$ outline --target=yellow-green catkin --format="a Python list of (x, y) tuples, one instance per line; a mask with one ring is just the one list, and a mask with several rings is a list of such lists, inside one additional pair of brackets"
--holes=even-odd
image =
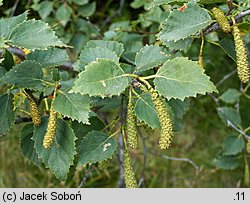
[(108, 159), (101, 162), (98, 162), (98, 168), (102, 171), (106, 170), (108, 168), (110, 164), (110, 159)]
[(215, 8), (212, 9), (212, 13), (213, 13), (216, 20), (220, 26), (223, 31), (223, 32), (227, 33), (231, 32), (231, 28), (229, 23), (225, 15), (224, 16), (224, 12), (220, 9), (215, 7)]
[(237, 71), (239, 79), (244, 83), (246, 83), (249, 81), (250, 73), (248, 65), (248, 61), (246, 48), (242, 38), (240, 34), (240, 31), (237, 25), (236, 24), (234, 18), (233, 20), (234, 24), (233, 25), (233, 33), (235, 45), (236, 54), (237, 64)]
[(54, 138), (55, 138), (57, 126), (57, 115), (56, 111), (52, 108), (50, 110), (50, 114), (48, 122), (47, 130), (43, 140), (43, 147), (46, 149), (50, 148), (53, 143)]
[(248, 139), (246, 148), (248, 153), (250, 153), (250, 139), (249, 141)]
[(130, 157), (128, 149), (125, 143), (124, 154), (124, 179), (126, 186), (126, 188), (137, 188), (137, 183), (135, 178), (135, 174), (133, 169), (131, 157)]
[(157, 111), (160, 122), (161, 128), (161, 133), (159, 141), (159, 145), (160, 149), (167, 149), (170, 145), (173, 135), (173, 125), (171, 120), (170, 115), (159, 95), (152, 87), (149, 91), (151, 95), (151, 97), (154, 103), (154, 105)]
[(30, 113), (31, 115), (32, 121), (35, 126), (39, 126), (41, 123), (41, 115), (37, 105), (35, 101), (30, 95), (26, 94), (25, 94), (29, 102)]
[(198, 66), (204, 69), (204, 65), (203, 54), (203, 50), (205, 39), (204, 41), (204, 36), (202, 36), (201, 39), (202, 42), (201, 43), (200, 51), (198, 59)]
[(127, 109), (126, 129), (127, 134), (128, 144), (131, 148), (136, 149), (138, 148), (138, 135), (136, 123), (136, 118), (134, 114), (134, 106), (132, 102), (131, 91), (130, 92), (129, 99)]

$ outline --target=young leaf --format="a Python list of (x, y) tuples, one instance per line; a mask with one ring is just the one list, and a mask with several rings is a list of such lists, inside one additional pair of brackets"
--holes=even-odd
[(27, 55), (26, 58), (28, 60), (33, 60), (39, 63), (41, 66), (43, 68), (55, 66), (58, 66), (66, 63), (67, 61), (68, 63), (68, 56), (66, 50), (61, 49), (57, 48), (48, 48), (48, 50), (37, 50)]
[(70, 7), (66, 4), (61, 4), (56, 11), (56, 15), (55, 13), (56, 18), (59, 22), (60, 23), (64, 26), (65, 26), (70, 19), (70, 17), (73, 12), (72, 8)]
[(53, 106), (55, 110), (63, 115), (79, 122), (86, 123), (88, 124), (89, 123), (88, 119), (89, 117), (90, 107), (90, 103), (89, 96), (87, 95), (82, 95), (78, 93), (59, 93), (59, 94), (55, 99), (53, 103)]
[(46, 0), (47, 1), (42, 1), (39, 5), (39, 11), (38, 9), (39, 16), (42, 18), (40, 19), (44, 19), (48, 16), (49, 16), (53, 9), (53, 2), (50, 2)]
[(43, 138), (46, 132), (47, 128), (48, 121), (48, 117), (43, 117), (41, 125), (35, 127), (33, 139), (35, 142), (35, 148), (38, 154), (38, 157), (41, 158), (47, 168), (49, 168), (58, 179), (62, 180), (66, 180), (69, 170), (71, 165), (73, 165), (73, 160), (76, 153), (75, 148), (75, 136), (73, 131), (67, 122), (61, 119), (57, 119), (57, 124), (56, 135), (52, 145), (48, 150), (43, 147)]
[(153, 102), (151, 98), (150, 94), (146, 93), (142, 94), (141, 94), (135, 105), (135, 113), (137, 117), (140, 121), (143, 121), (152, 128), (160, 128), (160, 124), (158, 115)]
[(152, 0), (151, 2), (146, 4), (145, 7), (146, 10), (149, 10), (155, 7), (155, 6), (159, 6), (162, 5), (167, 4), (178, 1), (179, 2), (186, 2), (189, 0)]
[(112, 41), (96, 40), (90, 40), (92, 41), (88, 41), (85, 47), (85, 49), (100, 47), (109, 49), (110, 50), (115, 53), (118, 57), (120, 57), (124, 50), (123, 45), (123, 44), (116, 41)]
[(219, 97), (221, 100), (227, 103), (233, 104), (237, 102), (238, 101), (241, 94), (238, 90), (234, 89), (229, 89)]
[(241, 137), (239, 137), (231, 135), (227, 137), (226, 137), (223, 143), (224, 150), (223, 151), (223, 155), (227, 156), (230, 155), (235, 155), (239, 153), (243, 150), (245, 146), (245, 142), (243, 138)]
[(177, 9), (176, 9), (172, 12), (167, 20), (163, 26), (163, 28), (159, 35), (160, 40), (164, 42), (171, 41), (177, 41), (188, 37), (191, 35), (193, 35), (199, 31), (206, 27), (212, 23), (212, 20), (207, 10), (204, 9), (198, 6), (197, 4), (193, 3), (188, 3), (186, 8), (183, 12)]
[(55, 34), (55, 33), (49, 26), (49, 25), (39, 20), (35, 20), (33, 19), (31, 20), (25, 21), (17, 25), (12, 31), (8, 39), (8, 43), (14, 46), (20, 47), (28, 49), (45, 49), (49, 47), (53, 47), (58, 46), (60, 47), (65, 46), (62, 42)]
[(110, 60), (103, 59), (99, 59), (95, 62), (90, 63), (92, 64), (87, 65), (85, 71), (81, 72), (72, 89), (70, 92), (78, 92), (82, 94), (82, 95), (87, 94), (91, 96), (101, 96), (103, 97), (115, 95), (119, 95), (128, 85), (128, 77), (124, 76), (124, 72), (120, 66), (114, 62)]
[(72, 128), (74, 131), (76, 137), (77, 137), (76, 144), (77, 152), (79, 148), (79, 146), (82, 140), (87, 134), (93, 130), (100, 131), (104, 128), (105, 128), (105, 125), (102, 120), (95, 115), (93, 115), (89, 120), (89, 124), (85, 124), (77, 122), (78, 121), (73, 121), (72, 124)]
[(193, 39), (191, 38), (184, 38), (186, 39), (182, 39), (175, 42), (176, 41), (162, 41), (165, 46), (171, 49), (178, 50), (184, 50), (188, 48), (192, 45)]
[(88, 65), (88, 64), (97, 60), (98, 59), (105, 59), (113, 61), (116, 63), (119, 63), (119, 59), (117, 55), (112, 51), (106, 48), (96, 47), (95, 48), (91, 48), (82, 50), (80, 56), (79, 62), (79, 66), (81, 70), (84, 70), (84, 66)]
[(39, 85), (42, 83), (41, 80), (43, 78), (43, 74), (41, 66), (37, 62), (29, 60), (25, 60), (20, 64), (17, 65), (4, 75), (4, 77), (0, 80), (2, 80), (10, 84), (24, 88), (34, 88), (34, 87)]
[(223, 122), (225, 122), (226, 125), (228, 125), (228, 120), (232, 123), (237, 126), (241, 124), (241, 118), (239, 113), (234, 109), (230, 107), (220, 107), (222, 108), (218, 109), (219, 116), (220, 116)]
[(140, 72), (148, 70), (158, 66), (165, 62), (167, 59), (166, 55), (162, 50), (161, 48), (157, 46), (151, 45), (150, 46), (146, 45), (138, 52), (135, 59), (136, 71), (136, 72)]
[(207, 92), (213, 92), (213, 91), (217, 92), (216, 88), (212, 82), (210, 81), (208, 76), (204, 74), (204, 70), (199, 67), (196, 62), (188, 60), (187, 58), (175, 58), (172, 60), (168, 61), (160, 68), (156, 74), (156, 77), (154, 81), (157, 90), (160, 94), (168, 99), (175, 98), (179, 98), (177, 99), (183, 100), (187, 97), (193, 96), (194, 98), (198, 94), (204, 94)]
[(216, 167), (226, 170), (232, 170), (236, 169), (239, 165), (239, 159), (235, 157), (231, 156), (223, 156), (222, 155), (218, 156), (215, 160), (214, 158), (213, 163)]
[(4, 19), (0, 19), (0, 36), (6, 39), (14, 28), (19, 24), (23, 22), (27, 19), (27, 12), (24, 12), (23, 14), (13, 17)]
[(41, 160), (42, 159), (38, 158), (38, 155), (34, 147), (34, 142), (32, 139), (32, 138), (34, 131), (34, 127), (33, 123), (28, 123), (23, 126), (20, 132), (20, 148), (22, 153), (27, 159), (31, 161), (36, 165), (40, 165)]
[(86, 135), (82, 140), (80, 144), (79, 151), (79, 160), (77, 166), (83, 166), (89, 163), (94, 163), (103, 161), (108, 159), (112, 157), (112, 156), (115, 152), (117, 147), (117, 145), (114, 139), (109, 137), (107, 134), (100, 132), (96, 131), (92, 131)]
[(11, 127), (14, 123), (15, 119), (15, 112), (13, 111), (14, 107), (13, 102), (13, 95), (11, 94), (5, 94), (0, 96), (0, 135), (1, 135), (7, 132)]

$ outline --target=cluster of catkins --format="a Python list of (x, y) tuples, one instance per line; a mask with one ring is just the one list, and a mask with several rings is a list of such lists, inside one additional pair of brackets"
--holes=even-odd
[(248, 62), (247, 53), (246, 47), (241, 36), (240, 31), (236, 23), (234, 18), (232, 18), (233, 24), (232, 29), (223, 11), (218, 8), (213, 8), (212, 11), (214, 15), (215, 18), (223, 31), (226, 33), (232, 32), (234, 38), (236, 54), (237, 66), (237, 71), (239, 79), (244, 83), (246, 83), (249, 81), (250, 77), (250, 71), (248, 66)]
[[(146, 92), (150, 94), (156, 110), (158, 115), (161, 127), (161, 133), (159, 141), (159, 145), (160, 149), (167, 149), (170, 145), (173, 135), (173, 124), (171, 120), (170, 115), (160, 96), (152, 87), (148, 89), (144, 86), (143, 85), (140, 87), (143, 92)], [(131, 91), (130, 89), (129, 99), (127, 108), (127, 112), (126, 129), (128, 146), (134, 149), (138, 148), (138, 135), (136, 123), (136, 117), (134, 113), (134, 105), (132, 101)], [(124, 162), (124, 178), (126, 186), (126, 187), (131, 188), (136, 187), (136, 181), (134, 172), (126, 141), (125, 140)]]
[[(46, 133), (43, 140), (43, 145), (45, 149), (46, 149), (50, 148), (53, 143), (54, 137), (55, 139), (57, 124), (57, 114), (55, 110), (51, 107), (50, 112), (50, 114), (47, 129)], [(24, 93), (29, 102), (30, 114), (34, 125), (37, 126), (41, 125), (41, 115), (37, 104), (35, 100), (32, 95), (33, 94), (28, 93), (25, 91)]]

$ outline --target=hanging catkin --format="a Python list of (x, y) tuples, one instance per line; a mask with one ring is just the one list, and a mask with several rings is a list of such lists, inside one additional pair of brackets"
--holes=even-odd
[(50, 115), (49, 117), (47, 130), (43, 140), (43, 145), (45, 149), (46, 147), (46, 149), (50, 148), (53, 143), (54, 137), (55, 139), (57, 124), (57, 115), (56, 111), (52, 108), (50, 110)]
[(169, 113), (159, 95), (152, 87), (151, 89), (150, 87), (149, 92), (154, 103), (154, 105), (157, 111), (160, 122), (161, 128), (161, 135), (159, 141), (159, 145), (160, 149), (167, 149), (169, 146), (171, 142), (173, 135), (173, 126)]
[(130, 90), (128, 105), (127, 108), (126, 131), (127, 131), (127, 133), (128, 144), (131, 148), (136, 149), (137, 149), (138, 145), (138, 134), (136, 124), (136, 118), (134, 114), (134, 106), (132, 102), (132, 95)]
[(220, 26), (223, 31), (223, 32), (228, 33), (231, 31), (231, 28), (229, 23), (225, 15), (224, 16), (224, 12), (220, 9), (215, 7), (215, 8), (212, 9), (212, 13), (213, 13), (216, 20)]
[(41, 123), (41, 115), (37, 105), (34, 99), (29, 94), (25, 93), (26, 96), (29, 102), (30, 113), (32, 118), (32, 121), (35, 126), (39, 126)]
[(234, 19), (232, 19), (233, 21), (233, 33), (235, 45), (236, 54), (237, 62), (237, 71), (239, 79), (244, 83), (247, 83), (249, 80), (250, 73), (249, 71), (247, 53), (246, 48), (242, 38), (240, 34), (240, 31), (237, 25), (236, 24)]
[(131, 159), (129, 153), (128, 148), (125, 143), (124, 154), (124, 179), (126, 186), (126, 188), (137, 188), (137, 183), (135, 178), (135, 174), (133, 168)]
[(246, 148), (248, 153), (250, 153), (250, 139), (249, 141), (248, 139)]

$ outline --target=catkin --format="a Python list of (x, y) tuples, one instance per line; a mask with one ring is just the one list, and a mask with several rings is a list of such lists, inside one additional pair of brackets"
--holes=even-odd
[(231, 31), (231, 28), (229, 23), (225, 15), (224, 16), (224, 12), (220, 9), (215, 7), (215, 8), (212, 9), (212, 13), (213, 13), (216, 20), (220, 26), (223, 31), (223, 32), (228, 33)]
[(105, 160), (100, 162), (98, 162), (98, 168), (102, 171), (106, 170), (109, 166), (110, 164), (110, 159)]
[[(245, 45), (242, 38), (240, 34), (240, 31), (238, 27), (234, 22), (233, 29), (233, 33), (235, 45), (236, 54), (237, 62), (237, 71), (239, 79), (244, 83), (246, 83), (249, 81), (250, 71), (249, 73), (248, 62), (247, 53)], [(232, 20), (234, 21), (234, 19)]]
[(124, 178), (126, 186), (126, 188), (137, 188), (137, 183), (135, 178), (135, 174), (133, 168), (132, 163), (127, 146), (126, 145), (125, 143), (124, 154)]
[(127, 109), (128, 110), (127, 113), (126, 128), (127, 132), (128, 144), (131, 148), (136, 149), (137, 149), (138, 145), (138, 136), (136, 124), (136, 118), (134, 114), (134, 106), (131, 99), (131, 95), (130, 95), (128, 104)]
[(154, 103), (154, 105), (157, 111), (160, 122), (161, 128), (161, 135), (159, 141), (159, 145), (160, 149), (167, 149), (169, 146), (171, 142), (173, 135), (173, 125), (169, 114), (167, 109), (166, 108), (159, 95), (152, 87), (149, 91), (151, 95), (151, 97)]
[(57, 115), (56, 111), (52, 108), (50, 110), (50, 115), (49, 117), (47, 130), (43, 140), (43, 145), (45, 149), (46, 149), (50, 148), (53, 143), (54, 138), (55, 138), (57, 126)]
[(41, 123), (41, 115), (37, 105), (34, 99), (29, 95), (25, 93), (26, 96), (29, 102), (30, 113), (31, 115), (32, 121), (35, 126), (39, 126)]
[(248, 139), (246, 148), (248, 153), (250, 153), (250, 139), (249, 141)]

